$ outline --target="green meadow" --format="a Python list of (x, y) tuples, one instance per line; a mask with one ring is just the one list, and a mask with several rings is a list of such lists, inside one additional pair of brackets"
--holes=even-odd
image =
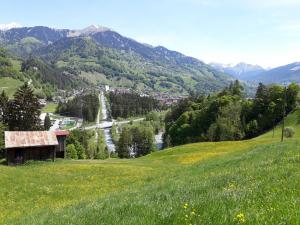
[(0, 224), (51, 224), (94, 225), (98, 224), (139, 225), (163, 225), (176, 224), (180, 225), (221, 224), (278, 224), (295, 225), (300, 224), (300, 129), (298, 123), (298, 110), (287, 118), (287, 125), (295, 128), (296, 135), (292, 138), (280, 142), (280, 125), (276, 128), (274, 138), (271, 131), (255, 139), (235, 142), (198, 143), (180, 146), (153, 153), (145, 157), (128, 160), (112, 159), (106, 160), (76, 161), (58, 160), (54, 163), (50, 162), (31, 163), (27, 165), (15, 167), (0, 166)]
[(19, 80), (8, 77), (1, 77), (0, 80), (0, 92), (1, 94), (4, 90), (9, 97), (13, 97), (13, 96), (16, 91), (23, 83), (24, 82), (19, 81)]
[(46, 106), (45, 106), (42, 108), (42, 112), (47, 113), (55, 113), (56, 109), (58, 104), (53, 102), (48, 103)]

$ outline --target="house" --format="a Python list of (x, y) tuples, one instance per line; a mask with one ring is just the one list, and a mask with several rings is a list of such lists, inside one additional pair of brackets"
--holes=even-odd
[(45, 160), (50, 159), (54, 160), (56, 156), (56, 146), (58, 145), (58, 141), (55, 132), (47, 131), (5, 131), (5, 147), (6, 151), (7, 163), (9, 165), (23, 164), (25, 162), (29, 160)]
[(63, 130), (57, 130), (59, 131), (55, 131), (55, 135), (56, 135), (58, 141), (58, 145), (56, 147), (56, 157), (59, 158), (65, 158), (66, 148), (66, 139), (69, 134), (70, 134), (69, 131)]
[(55, 157), (63, 158), (65, 157), (66, 145), (66, 138), (69, 134), (69, 131), (5, 131), (5, 144), (7, 163), (9, 165), (13, 165), (22, 164), (29, 160), (46, 160), (51, 159), (54, 161)]

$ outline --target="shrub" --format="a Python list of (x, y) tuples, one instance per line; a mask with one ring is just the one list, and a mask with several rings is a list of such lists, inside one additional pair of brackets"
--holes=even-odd
[(286, 127), (284, 130), (284, 135), (286, 138), (290, 138), (294, 136), (295, 132), (293, 128), (291, 127)]
[(78, 159), (77, 152), (74, 144), (70, 144), (68, 145), (67, 146), (67, 158), (70, 159)]

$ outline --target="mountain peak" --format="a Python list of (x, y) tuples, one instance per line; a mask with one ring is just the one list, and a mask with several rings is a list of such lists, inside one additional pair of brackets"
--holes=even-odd
[(91, 25), (87, 27), (79, 30), (74, 30), (70, 31), (69, 35), (67, 36), (72, 37), (82, 36), (87, 36), (93, 34), (101, 32), (110, 31), (112, 30), (108, 28), (100, 25)]
[(81, 30), (82, 35), (83, 34), (87, 34), (87, 35), (89, 34), (108, 31), (112, 30), (108, 28), (103, 26), (97, 25), (91, 25)]
[(0, 30), (5, 31), (15, 28), (18, 28), (23, 27), (21, 25), (15, 22), (10, 22), (12, 23), (4, 24), (0, 24)]

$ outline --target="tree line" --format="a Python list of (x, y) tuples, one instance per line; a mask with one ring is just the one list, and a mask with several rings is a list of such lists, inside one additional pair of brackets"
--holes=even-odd
[[(66, 142), (67, 146), (66, 153), (66, 158), (71, 159), (104, 159), (108, 158), (108, 151), (105, 142), (104, 138), (104, 134), (102, 130), (94, 131), (88, 131), (76, 129), (76, 130), (71, 131), (69, 136), (67, 137)], [(98, 132), (98, 138), (96, 141), (95, 138), (95, 132)]]
[(235, 81), (218, 93), (213, 94), (206, 96), (200, 96), (194, 97), (181, 101), (168, 112), (165, 119), (165, 133), (164, 138), (165, 146), (177, 145), (194, 142), (205, 141), (214, 141), (237, 140), (252, 138), (257, 136), (270, 129), (280, 122), (283, 116), (285, 116), (296, 107), (299, 89), (298, 85), (294, 83), (285, 88), (275, 84), (267, 86), (261, 83), (258, 86), (254, 99), (245, 98), (245, 94), (242, 86), (239, 81)]
[(100, 106), (98, 96), (96, 93), (87, 93), (89, 94), (75, 96), (73, 99), (69, 100), (65, 103), (59, 102), (58, 107), (57, 105), (56, 113), (60, 114), (64, 116), (77, 117), (83, 118), (84, 121), (92, 122), (95, 121), (98, 114), (99, 108)]
[(113, 140), (116, 145), (116, 151), (119, 158), (125, 158), (140, 157), (148, 154), (156, 150), (155, 139), (154, 135), (163, 129), (163, 125), (162, 114), (155, 112), (151, 112), (146, 115), (146, 120), (138, 123), (131, 123), (128, 125), (126, 125), (119, 130), (119, 134), (117, 131), (119, 129), (114, 126), (112, 128), (112, 136)]
[(158, 101), (150, 97), (143, 97), (138, 94), (134, 93), (122, 93), (124, 94), (111, 92), (108, 94), (108, 98), (110, 103), (111, 114), (113, 118), (117, 118), (119, 117), (126, 118), (136, 116), (144, 115), (151, 111), (160, 109), (160, 105)]

